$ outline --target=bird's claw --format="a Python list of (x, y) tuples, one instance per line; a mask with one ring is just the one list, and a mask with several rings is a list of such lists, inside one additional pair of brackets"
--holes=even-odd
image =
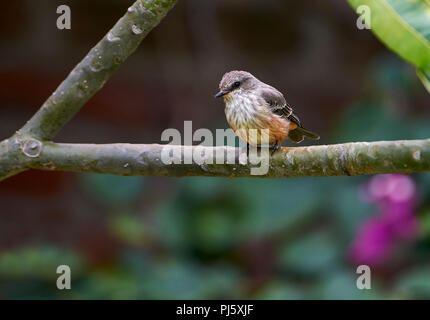
[(272, 146), (268, 148), (271, 150), (271, 156), (273, 156), (273, 155), (280, 147), (277, 142)]

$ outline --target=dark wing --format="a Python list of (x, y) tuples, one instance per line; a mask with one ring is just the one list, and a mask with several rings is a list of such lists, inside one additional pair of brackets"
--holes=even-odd
[(292, 122), (296, 124), (300, 127), (301, 127), (300, 121), (297, 116), (293, 113), (291, 113), (288, 117), (288, 119)]
[(270, 87), (262, 90), (261, 95), (268, 105), (273, 113), (274, 113), (291, 121), (296, 124), (300, 127), (300, 122), (297, 116), (293, 114), (293, 110), (291, 106), (287, 103), (283, 95), (277, 89)]

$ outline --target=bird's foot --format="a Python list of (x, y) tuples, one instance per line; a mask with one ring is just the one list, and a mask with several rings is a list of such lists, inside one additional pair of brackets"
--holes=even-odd
[(280, 147), (276, 141), (274, 145), (269, 147), (269, 150), (271, 150), (271, 156), (273, 156), (273, 155)]

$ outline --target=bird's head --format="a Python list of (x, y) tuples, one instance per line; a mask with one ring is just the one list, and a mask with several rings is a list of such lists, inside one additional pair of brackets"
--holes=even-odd
[(254, 76), (248, 72), (242, 71), (230, 71), (223, 76), (219, 86), (220, 91), (215, 95), (215, 98), (223, 97), (227, 97), (233, 92), (240, 90), (251, 90), (258, 80)]

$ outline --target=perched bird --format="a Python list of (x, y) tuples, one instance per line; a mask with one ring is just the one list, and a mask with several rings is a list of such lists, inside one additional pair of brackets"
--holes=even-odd
[[(294, 142), (301, 142), (305, 136), (312, 139), (320, 139), (318, 135), (302, 127), (300, 121), (286, 101), (283, 95), (275, 88), (262, 82), (248, 72), (242, 71), (230, 71), (223, 76), (219, 86), (220, 91), (215, 96), (216, 98), (223, 97), (225, 102), (225, 112), (228, 123), (241, 140), (245, 141), (248, 145), (257, 146), (261, 145), (260, 129), (268, 129), (269, 137), (269, 144), (271, 145), (272, 153), (278, 149), (280, 144), (287, 137)], [(250, 129), (257, 129), (258, 134), (254, 134), (250, 133)]]

